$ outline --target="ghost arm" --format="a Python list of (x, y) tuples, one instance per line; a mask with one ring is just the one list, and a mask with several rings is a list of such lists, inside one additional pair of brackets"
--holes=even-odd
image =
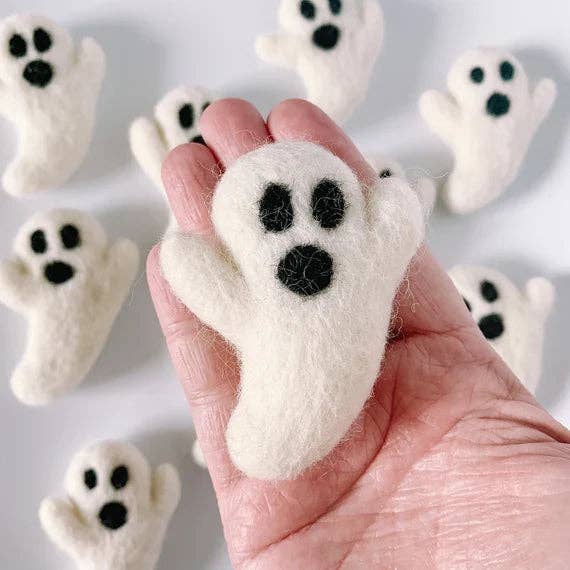
[(383, 42), (384, 32), (384, 15), (380, 4), (378, 0), (365, 0), (363, 6), (363, 17), (362, 21), (367, 33), (368, 38), (377, 38), (377, 44), (379, 48)]
[(530, 279), (525, 287), (525, 295), (534, 313), (540, 315), (545, 319), (547, 318), (553, 307), (555, 301), (556, 293), (554, 285), (548, 280), (541, 277)]
[(550, 112), (557, 97), (557, 87), (555, 82), (550, 79), (542, 79), (538, 84), (534, 91), (532, 98), (536, 129), (541, 124)]
[(107, 291), (111, 289), (122, 298), (125, 294), (126, 290), (130, 287), (135, 277), (139, 264), (140, 257), (138, 248), (135, 243), (127, 239), (121, 239), (110, 247), (107, 254), (105, 270), (103, 275), (105, 280), (104, 287)]
[(162, 243), (160, 258), (162, 272), (176, 297), (194, 313), (200, 320), (220, 333), (231, 342), (236, 344), (240, 333), (250, 313), (249, 297), (245, 283), (238, 271), (222, 253), (202, 237), (173, 232), (167, 235)]
[(300, 41), (297, 37), (283, 33), (276, 33), (258, 37), (255, 46), (258, 57), (264, 62), (285, 68), (294, 69), (298, 61), (300, 48)]
[(171, 464), (163, 464), (158, 467), (153, 475), (152, 486), (152, 499), (155, 511), (160, 518), (169, 519), (176, 509), (180, 501), (181, 495), (181, 483), (179, 475), (176, 469)]
[(435, 183), (431, 178), (421, 177), (413, 186), (415, 191), (421, 203), (425, 219), (429, 218), (435, 205), (437, 194)]
[(89, 529), (79, 518), (77, 513), (73, 506), (68, 502), (60, 499), (49, 498), (42, 501), (39, 511), (39, 516), (42, 527), (51, 540), (62, 550), (75, 558), (79, 558), (83, 552), (93, 544)]
[(129, 140), (132, 153), (140, 166), (145, 173), (159, 189), (163, 187), (162, 183), (161, 172), (162, 164), (168, 154), (168, 150), (156, 122), (145, 117), (140, 117), (133, 122), (129, 131)]
[(98, 90), (105, 74), (106, 62), (106, 57), (104, 52), (100, 45), (92, 38), (84, 38), (79, 46), (77, 54), (77, 76), (79, 80), (84, 82), (87, 77), (90, 85), (96, 85)]
[(31, 274), (28, 273), (24, 265), (19, 262), (13, 261), (4, 261), (0, 263), (0, 302), (15, 311), (21, 313), (25, 312), (35, 297), (36, 283)]
[(420, 114), (431, 130), (441, 138), (446, 144), (451, 145), (453, 141), (455, 129), (459, 118), (459, 109), (457, 105), (450, 95), (435, 90), (431, 90), (426, 92), (421, 96), (419, 104)]

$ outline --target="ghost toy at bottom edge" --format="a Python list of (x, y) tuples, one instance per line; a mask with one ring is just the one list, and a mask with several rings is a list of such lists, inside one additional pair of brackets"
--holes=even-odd
[(25, 351), (11, 378), (12, 391), (21, 402), (33, 406), (45, 405), (76, 387), (85, 377), (101, 353), (113, 323), (130, 289), (137, 271), (139, 256), (137, 247), (132, 241), (122, 239), (109, 247), (103, 227), (91, 216), (76, 210), (54, 210), (36, 214), (23, 225), (14, 242), (15, 259), (0, 262), (0, 302), (24, 316), (29, 324)]
[(238, 159), (225, 173), (214, 192), (212, 215), (221, 248), (200, 236), (176, 232), (166, 236), (162, 243), (160, 261), (163, 274), (178, 299), (208, 325), (222, 334), (238, 351), (241, 368), (240, 394), (226, 432), (229, 454), (236, 467), (250, 477), (266, 480), (293, 479), (329, 454), (346, 435), (370, 395), (382, 362), (394, 296), (424, 236), (424, 215), (418, 197), (402, 179), (377, 180), (372, 188), (363, 188), (350, 167), (322, 147), (306, 142), (271, 143)]
[(130, 444), (118, 441), (106, 441), (89, 447), (79, 452), (72, 460), (65, 478), (65, 488), (67, 495), (66, 499), (48, 498), (41, 503), (39, 514), (42, 527), (52, 542), (74, 560), (79, 570), (153, 570), (159, 558), (167, 528), (181, 498), (181, 482), (177, 471), (171, 464), (163, 464), (152, 473), (149, 464), (140, 451)]
[(482, 333), (494, 349), (510, 367), (514, 373), (531, 393), (535, 394), (541, 373), (545, 325), (555, 300), (555, 289), (551, 282), (543, 278), (535, 278), (528, 281), (523, 291), (519, 290), (506, 276), (493, 269), (475, 266), (457, 266), (450, 270), (449, 274)]

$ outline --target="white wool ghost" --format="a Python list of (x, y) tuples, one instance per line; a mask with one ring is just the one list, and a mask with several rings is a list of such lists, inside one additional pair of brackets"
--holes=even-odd
[(344, 438), (368, 399), (378, 374), (383, 356), (394, 296), (424, 235), (423, 209), (415, 193), (400, 179), (379, 180), (373, 188), (363, 188), (348, 166), (325, 149), (307, 142), (286, 142), (267, 145), (240, 158), (225, 173), (214, 192), (212, 218), (221, 245), (217, 246), (201, 236), (176, 233), (164, 237), (161, 250), (161, 268), (175, 295), (205, 323), (222, 334), (236, 349), (241, 365), (241, 385), (238, 402), (229, 422), (226, 437), (232, 462), (246, 475), (263, 480), (292, 479), (323, 458)]
[(191, 454), (192, 452), (192, 457), (196, 465), (204, 469), (208, 467), (201, 447), (198, 440), (195, 440), (193, 444)]
[(382, 45), (384, 29), (383, 14), (378, 0), (282, 0), (279, 11), (280, 31), (274, 34), (259, 37), (256, 43), (257, 54), (265, 62), (296, 71), (304, 81), (307, 91), (307, 98), (339, 123), (344, 123), (366, 96), (373, 69)]
[(163, 464), (152, 473), (149, 464), (140, 451), (128, 443), (116, 441), (107, 441), (84, 449), (73, 458), (65, 478), (66, 499), (48, 498), (43, 501), (38, 512), (43, 529), (56, 546), (72, 558), (79, 570), (153, 570), (159, 558), (167, 528), (181, 497), (181, 485), (178, 473), (171, 464)]
[(551, 79), (542, 79), (532, 92), (528, 78), (522, 65), (511, 53), (499, 48), (482, 48), (468, 51), (454, 64), (448, 76), (449, 94), (433, 91), (424, 92), (420, 100), (420, 111), (427, 124), (454, 153), (455, 164), (444, 189), (444, 200), (451, 211), (460, 214), (476, 211), (499, 197), (515, 179), (536, 131), (549, 113), (556, 98), (557, 88)]
[(544, 332), (546, 321), (552, 309), (555, 298), (555, 289), (551, 282), (543, 278), (530, 279), (522, 292), (504, 275), (493, 269), (475, 266), (457, 266), (450, 271), (450, 275), (481, 331), (491, 345), (519, 378), (530, 392), (535, 393), (541, 373)]
[(6, 191), (16, 197), (42, 190), (53, 189), (63, 185), (79, 167), (86, 155), (92, 138), (97, 100), (105, 71), (105, 56), (100, 46), (91, 38), (84, 38), (77, 47), (68, 32), (41, 15), (17, 14), (0, 21), (0, 113), (16, 126), (18, 134), (18, 147), (16, 156), (3, 173), (2, 183)]
[(381, 179), (396, 177), (406, 181), (416, 192), (422, 203), (426, 217), (429, 217), (435, 204), (437, 192), (434, 182), (431, 178), (420, 176), (410, 180), (401, 164), (395, 160), (379, 154), (367, 156), (367, 160)]
[(122, 305), (133, 282), (138, 265), (138, 248), (130, 240), (121, 240), (110, 246), (102, 226), (89, 215), (75, 210), (53, 210), (37, 214), (25, 223), (18, 233), (14, 246), (15, 258), (0, 263), (0, 302), (24, 316), (28, 322), (27, 343), (24, 354), (11, 379), (12, 390), (20, 401), (29, 405), (44, 405), (75, 388), (88, 373), (102, 350), (114, 320)]
[(191, 142), (204, 143), (199, 128), (199, 120), (205, 109), (216, 99), (210, 91), (200, 87), (183, 86), (175, 89), (166, 94), (155, 107), (153, 118), (139, 117), (131, 125), (129, 135), (131, 151), (142, 169), (158, 188), (163, 189), (161, 174), (162, 164), (168, 153), (179, 145)]

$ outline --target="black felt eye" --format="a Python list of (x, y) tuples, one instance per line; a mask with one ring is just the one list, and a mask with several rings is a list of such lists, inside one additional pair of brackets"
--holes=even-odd
[(95, 488), (97, 485), (97, 476), (96, 472), (92, 469), (91, 469), (84, 471), (84, 483), (87, 488), (91, 490)]
[(329, 229), (335, 228), (343, 222), (346, 206), (344, 196), (339, 186), (336, 182), (325, 179), (320, 182), (314, 189), (312, 199), (312, 210), (313, 218), (319, 223), (322, 228)]
[(472, 308), (471, 304), (468, 300), (464, 298), (463, 300), (466, 306), (470, 313), (471, 311), (472, 313)]
[(52, 44), (52, 40), (50, 34), (42, 28), (38, 28), (34, 30), (33, 38), (34, 44), (38, 52), (42, 53), (47, 51), (51, 48)]
[(60, 230), (60, 234), (63, 244), (66, 249), (75, 249), (81, 245), (81, 236), (79, 231), (77, 227), (70, 224), (68, 224), (63, 226)]
[(380, 178), (389, 178), (393, 176), (393, 174), (391, 170), (389, 169), (383, 169), (379, 174)]
[(27, 52), (27, 42), (20, 34), (15, 34), (10, 37), (9, 43), (9, 51), (11, 55), (17, 58), (24, 57)]
[(314, 4), (309, 0), (303, 0), (300, 4), (300, 11), (304, 18), (311, 20), (315, 18), (316, 14), (316, 8)]
[(260, 209), (259, 214), (261, 222), (267, 231), (274, 233), (282, 232), (292, 227), (293, 223), (294, 215), (290, 191), (286, 185), (272, 183), (267, 186), (263, 197), (260, 202)]
[(336, 15), (340, 14), (340, 13), (342, 9), (342, 1), (340, 0), (329, 0), (329, 4), (332, 14)]
[(114, 469), (111, 476), (111, 483), (114, 488), (118, 490), (124, 488), (128, 484), (129, 478), (129, 472), (127, 466), (121, 465)]
[(480, 289), (482, 297), (489, 303), (493, 303), (499, 299), (499, 293), (496, 287), (492, 282), (488, 281), (483, 281), (480, 285)]
[(45, 234), (43, 230), (35, 230), (30, 237), (30, 245), (33, 252), (37, 254), (42, 254), (46, 252), (48, 247), (46, 238)]
[(485, 73), (483, 69), (480, 67), (476, 67), (472, 69), (470, 74), (471, 80), (475, 83), (479, 84), (483, 82), (485, 77)]
[(508, 61), (503, 61), (500, 66), (500, 75), (504, 81), (510, 81), (514, 78), (515, 72), (514, 66)]
[(190, 104), (184, 104), (180, 109), (178, 114), (180, 126), (184, 129), (189, 129), (193, 127), (195, 122), (194, 113), (194, 107)]

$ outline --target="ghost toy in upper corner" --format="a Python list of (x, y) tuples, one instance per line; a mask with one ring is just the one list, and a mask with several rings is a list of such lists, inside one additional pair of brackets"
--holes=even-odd
[(380, 154), (366, 156), (368, 162), (373, 168), (381, 180), (393, 178), (398, 178), (408, 183), (415, 191), (422, 204), (426, 217), (429, 217), (435, 204), (437, 192), (434, 182), (430, 177), (417, 177), (410, 180), (401, 164), (395, 160)]
[(232, 343), (240, 357), (241, 381), (238, 401), (225, 432), (229, 453), (236, 467), (250, 477), (265, 480), (293, 479), (329, 454), (342, 441), (361, 412), (377, 379), (382, 361), (395, 294), (424, 236), (424, 210), (415, 192), (400, 178), (377, 180), (372, 188), (365, 188), (345, 163), (322, 147), (306, 142), (283, 142), (266, 145), (238, 159), (224, 174), (213, 194), (212, 219), (221, 246), (197, 235), (172, 232), (162, 242), (160, 258), (162, 272), (178, 299), (203, 321)]
[(200, 87), (179, 87), (166, 94), (155, 107), (154, 118), (140, 117), (135, 120), (130, 127), (129, 138), (132, 153), (142, 169), (158, 188), (164, 191), (161, 174), (162, 164), (169, 152), (179, 145), (191, 142), (205, 144), (199, 129), (199, 121), (203, 112), (216, 99), (210, 91)]
[(496, 351), (510, 367), (530, 392), (535, 393), (541, 374), (544, 331), (547, 318), (551, 312), (555, 298), (555, 290), (553, 284), (544, 278), (532, 278), (521, 292), (504, 274), (489, 268), (473, 266), (458, 266), (448, 272), (482, 333)]
[(549, 113), (556, 98), (557, 88), (551, 79), (542, 79), (532, 92), (522, 64), (511, 54), (500, 48), (482, 48), (469, 51), (460, 57), (451, 70), (448, 77), (449, 95), (434, 90), (424, 93), (420, 100), (420, 112), (429, 126), (455, 154), (455, 164), (444, 190), (444, 199), (450, 211), (460, 214), (476, 211), (499, 197), (515, 179), (536, 131)]
[(79, 570), (153, 570), (159, 558), (167, 528), (180, 500), (181, 494), (181, 482), (177, 471), (171, 464), (162, 464), (153, 474), (147, 461), (137, 448), (127, 443), (116, 441), (107, 441), (84, 449), (75, 456), (68, 469), (65, 480), (66, 499), (47, 498), (40, 505), (39, 516), (43, 529), (55, 545), (71, 557)]
[(113, 323), (131, 287), (137, 270), (139, 256), (137, 247), (132, 241), (122, 239), (109, 247), (104, 230), (98, 222), (87, 214), (74, 210), (54, 210), (34, 215), (20, 230), (14, 243), (15, 259), (0, 263), (0, 302), (24, 316), (28, 322), (27, 343), (23, 357), (12, 375), (11, 384), (13, 392), (21, 402), (34, 406), (45, 405), (74, 388), (84, 379), (102, 350)]
[(56, 188), (64, 184), (79, 167), (86, 155), (91, 142), (97, 101), (105, 71), (105, 56), (100, 46), (91, 38), (84, 38), (76, 47), (69, 33), (47, 18), (38, 15), (18, 14), (0, 21), (0, 113), (15, 125), (19, 139), (16, 157), (3, 173), (2, 182), (6, 191), (15, 196), (23, 196), (34, 192)]
[(279, 12), (280, 31), (274, 34), (259, 37), (256, 43), (257, 55), (265, 62), (297, 71), (305, 83), (308, 100), (318, 106), (339, 124), (344, 123), (366, 96), (373, 68), (381, 49), (384, 27), (383, 14), (378, 0), (282, 0)]

